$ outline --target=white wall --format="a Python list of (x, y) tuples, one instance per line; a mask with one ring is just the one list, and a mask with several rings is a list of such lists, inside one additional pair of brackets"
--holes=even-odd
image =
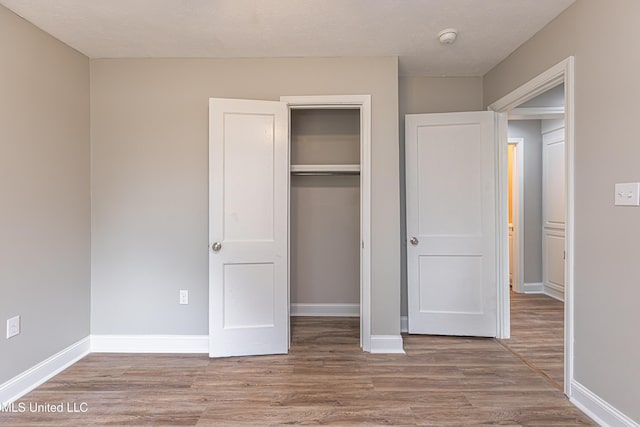
[[(372, 333), (383, 335), (398, 334), (400, 329), (400, 239), (397, 58), (364, 58), (219, 59), (135, 59), (91, 61), (92, 198), (92, 332), (96, 334), (207, 334), (208, 304), (207, 193), (208, 97), (248, 98), (275, 100), (284, 95), (372, 94)], [(178, 289), (190, 290), (190, 305), (178, 305)]]
[[(0, 384), (1, 384), (89, 335), (90, 249), (89, 128), (89, 62), (87, 58), (0, 6), (0, 321), (2, 333), (0, 337)], [(4, 326), (7, 318), (21, 315), (22, 333), (10, 340), (5, 339)]]
[(291, 257), (290, 296), (292, 304), (360, 304), (360, 181), (358, 176), (293, 176), (291, 180)]
[[(640, 423), (640, 345), (636, 325), (640, 324), (640, 311), (637, 303), (640, 299), (640, 289), (637, 271), (640, 245), (640, 208), (614, 207), (614, 183), (640, 181), (640, 145), (637, 140), (637, 107), (640, 94), (640, 57), (637, 53), (637, 42), (640, 38), (640, 3), (636, 0), (577, 0), (574, 4), (496, 67), (484, 76), (484, 104), (488, 105), (570, 55), (575, 57), (575, 307), (575, 379), (592, 392)], [(615, 34), (615, 42), (602, 34)]]
[(560, 84), (551, 89), (550, 89), (534, 98), (518, 106), (518, 108), (536, 108), (543, 107), (541, 108), (556, 107), (564, 107), (564, 84)]

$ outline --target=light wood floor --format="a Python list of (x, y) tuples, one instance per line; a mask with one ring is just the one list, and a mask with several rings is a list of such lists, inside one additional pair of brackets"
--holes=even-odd
[(521, 357), (535, 369), (539, 369), (559, 390), (563, 390), (564, 366), (564, 303), (542, 294), (528, 295), (511, 292), (511, 339), (500, 341)]
[(292, 318), (292, 347), (289, 355), (219, 359), (211, 360), (205, 355), (136, 355), (92, 354), (18, 401), (28, 406), (29, 402), (86, 402), (88, 412), (77, 414), (0, 414), (0, 425), (18, 426), (33, 425), (262, 425), (298, 424), (419, 425), (477, 425), (484, 424), (549, 426), (592, 425), (590, 420), (566, 400), (561, 392), (495, 340), (487, 339), (420, 336), (405, 336), (406, 355), (380, 355), (363, 353), (358, 347), (358, 319), (340, 318)]

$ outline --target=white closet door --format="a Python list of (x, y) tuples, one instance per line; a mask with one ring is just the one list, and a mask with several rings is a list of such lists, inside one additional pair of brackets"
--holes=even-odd
[(495, 172), (496, 146), (493, 112), (472, 112), (468, 113), (406, 115), (406, 177), (407, 199), (408, 325), (409, 333), (496, 337), (497, 279), (496, 180)]
[(210, 114), (209, 171), (210, 175), (210, 240), (209, 257), (210, 275), (210, 357), (218, 357), (288, 353), (288, 240), (287, 229), (288, 207), (288, 113), (287, 103), (262, 101), (219, 99), (210, 99)]
[(565, 199), (565, 136), (564, 121), (547, 120), (543, 122), (543, 284), (545, 293), (564, 302), (565, 250), (565, 218), (566, 214)]

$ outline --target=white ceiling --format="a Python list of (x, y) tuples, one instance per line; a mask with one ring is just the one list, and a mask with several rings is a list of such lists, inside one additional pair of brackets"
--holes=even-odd
[[(91, 58), (151, 57), (285, 57), (320, 56), (399, 56), (400, 75), (463, 76), (482, 76), (576, 0), (0, 0), (3, 5)], [(452, 26), (459, 30), (458, 40), (454, 45), (442, 46), (437, 39), (437, 32)]]

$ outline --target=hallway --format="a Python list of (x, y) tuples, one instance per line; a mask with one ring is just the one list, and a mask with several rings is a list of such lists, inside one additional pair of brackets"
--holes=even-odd
[(522, 294), (511, 292), (511, 338), (499, 341), (527, 363), (542, 374), (559, 390), (563, 390), (564, 366), (564, 303), (542, 294)]

